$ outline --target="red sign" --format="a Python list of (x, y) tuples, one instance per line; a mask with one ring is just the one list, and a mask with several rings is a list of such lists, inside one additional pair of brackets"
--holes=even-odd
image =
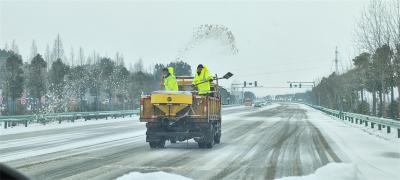
[(22, 97), (20, 98), (21, 104), (26, 104), (26, 97)]

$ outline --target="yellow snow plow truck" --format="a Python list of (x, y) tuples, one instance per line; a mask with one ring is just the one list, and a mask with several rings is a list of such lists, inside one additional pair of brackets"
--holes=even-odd
[(228, 79), (234, 74), (228, 73), (221, 78), (215, 77), (211, 85), (211, 91), (204, 95), (198, 95), (197, 91), (193, 90), (192, 83), (193, 77), (185, 76), (180, 76), (176, 77), (177, 82), (179, 87), (179, 91), (155, 91), (148, 95), (142, 95), (140, 101), (140, 122), (146, 122), (146, 142), (149, 142), (150, 148), (163, 148), (167, 139), (172, 143), (194, 139), (198, 144), (199, 148), (212, 148), (215, 143), (220, 143), (221, 133), (221, 102), (218, 83), (218, 79)]

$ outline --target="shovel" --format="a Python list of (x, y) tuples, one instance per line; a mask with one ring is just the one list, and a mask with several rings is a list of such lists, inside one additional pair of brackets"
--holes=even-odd
[[(217, 78), (213, 78), (213, 80), (226, 79), (228, 79), (234, 75), (230, 72), (227, 72), (223, 77)], [(209, 81), (204, 81), (199, 83), (198, 83), (193, 86), (196, 86), (200, 84), (202, 84)]]

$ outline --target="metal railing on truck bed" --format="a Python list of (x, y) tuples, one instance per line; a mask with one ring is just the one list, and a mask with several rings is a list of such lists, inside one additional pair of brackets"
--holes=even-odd
[(400, 138), (400, 121), (398, 120), (391, 119), (372, 116), (365, 115), (354, 113), (340, 111), (327, 108), (319, 106), (308, 104), (307, 105), (309, 106), (333, 116), (334, 116), (342, 120), (346, 120), (352, 123), (358, 124), (360, 125), (364, 124), (366, 127), (371, 126), (369, 127), (374, 128), (376, 124), (378, 128), (378, 130), (382, 130), (382, 128), (386, 128), (386, 132), (389, 133), (391, 132), (391, 128), (397, 129), (397, 137)]
[(49, 122), (57, 121), (60, 123), (63, 121), (68, 120), (73, 122), (78, 119), (86, 119), (84, 120), (96, 119), (109, 118), (107, 117), (115, 118), (120, 117), (131, 116), (138, 113), (138, 110), (122, 110), (120, 111), (107, 111), (85, 112), (76, 112), (54, 113), (45, 114), (31, 115), (26, 115), (4, 116), (0, 116), (0, 122), (4, 122), (4, 128), (10, 127), (13, 123), (22, 123), (27, 127), (29, 122), (35, 122), (45, 124)]

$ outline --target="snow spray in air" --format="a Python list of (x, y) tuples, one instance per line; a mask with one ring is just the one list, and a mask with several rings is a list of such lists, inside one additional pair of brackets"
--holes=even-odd
[(199, 26), (195, 28), (192, 39), (179, 53), (178, 57), (175, 59), (184, 59), (184, 56), (186, 56), (186, 53), (193, 49), (194, 49), (203, 43), (208, 40), (214, 40), (220, 42), (224, 47), (224, 48), (228, 50), (229, 54), (234, 55), (238, 54), (239, 51), (236, 45), (235, 38), (232, 32), (226, 26), (222, 25), (205, 24)]

